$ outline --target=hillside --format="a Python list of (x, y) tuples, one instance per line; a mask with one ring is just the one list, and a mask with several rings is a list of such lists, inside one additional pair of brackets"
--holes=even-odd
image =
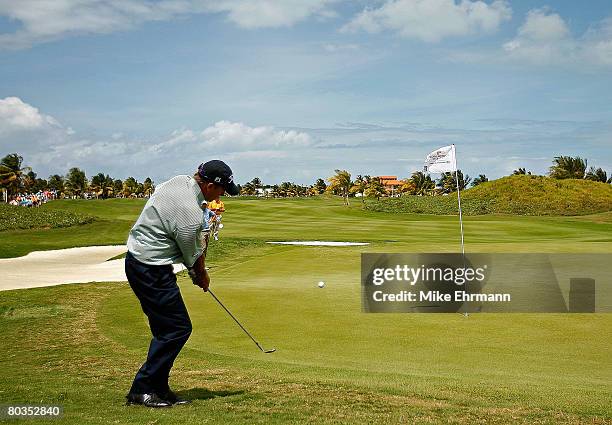
[[(517, 175), (505, 177), (479, 185), (462, 192), (462, 210), (465, 215), (494, 214), (529, 215), (536, 216), (570, 216), (591, 214), (612, 211), (612, 185), (603, 183), (576, 179), (558, 180), (542, 176)], [(457, 214), (457, 201), (456, 192), (446, 196), (407, 196), (400, 198), (386, 198), (379, 201), (367, 201), (366, 209), (379, 212), (445, 214)]]

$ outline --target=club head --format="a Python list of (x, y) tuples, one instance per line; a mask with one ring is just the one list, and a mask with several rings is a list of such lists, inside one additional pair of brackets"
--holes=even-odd
[(273, 349), (264, 350), (264, 353), (272, 353), (276, 351), (276, 349), (275, 348), (271, 348)]

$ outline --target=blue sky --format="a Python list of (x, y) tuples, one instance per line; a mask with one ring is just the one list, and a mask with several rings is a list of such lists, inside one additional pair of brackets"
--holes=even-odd
[(427, 153), (441, 146), (456, 143), (459, 167), (472, 176), (482, 173), (494, 179), (521, 167), (545, 174), (555, 155), (581, 155), (592, 165), (612, 171), (612, 2), (427, 0), (336, 1), (169, 0), (154, 2), (139, 0), (56, 1), (0, 1), (0, 155), (17, 151), (43, 177), (79, 166), (90, 175), (105, 171), (118, 178), (151, 176), (157, 183), (178, 174), (191, 174), (200, 162), (217, 157), (230, 163), (239, 183), (258, 176), (270, 184), (288, 180), (308, 184), (340, 167), (356, 174), (408, 176), (420, 168)]

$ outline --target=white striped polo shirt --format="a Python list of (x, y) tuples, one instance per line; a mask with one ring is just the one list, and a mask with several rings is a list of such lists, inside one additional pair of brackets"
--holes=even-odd
[(127, 243), (128, 249), (137, 260), (143, 263), (153, 265), (164, 265), (176, 263), (183, 263), (190, 268), (202, 254), (203, 250), (200, 238), (203, 225), (203, 210), (201, 206), (205, 199), (198, 184), (193, 177), (185, 175), (179, 175), (159, 185), (147, 202), (138, 219), (130, 231)]

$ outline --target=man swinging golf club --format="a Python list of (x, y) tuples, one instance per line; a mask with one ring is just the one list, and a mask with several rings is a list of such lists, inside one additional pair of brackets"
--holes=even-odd
[(202, 207), (203, 203), (216, 200), (225, 192), (231, 195), (238, 195), (238, 189), (234, 182), (231, 168), (222, 161), (212, 160), (200, 165), (193, 177), (185, 175), (177, 176), (159, 185), (147, 203), (129, 234), (127, 245), (128, 251), (125, 261), (125, 270), (128, 281), (149, 321), (152, 337), (146, 361), (137, 373), (127, 396), (127, 404), (140, 404), (150, 407), (169, 407), (175, 404), (185, 404), (191, 402), (177, 396), (169, 387), (168, 378), (174, 361), (191, 334), (192, 325), (173, 272), (172, 263), (184, 263), (189, 269), (193, 282), (207, 292), (210, 280), (205, 267), (205, 260), (200, 238), (204, 217)]

